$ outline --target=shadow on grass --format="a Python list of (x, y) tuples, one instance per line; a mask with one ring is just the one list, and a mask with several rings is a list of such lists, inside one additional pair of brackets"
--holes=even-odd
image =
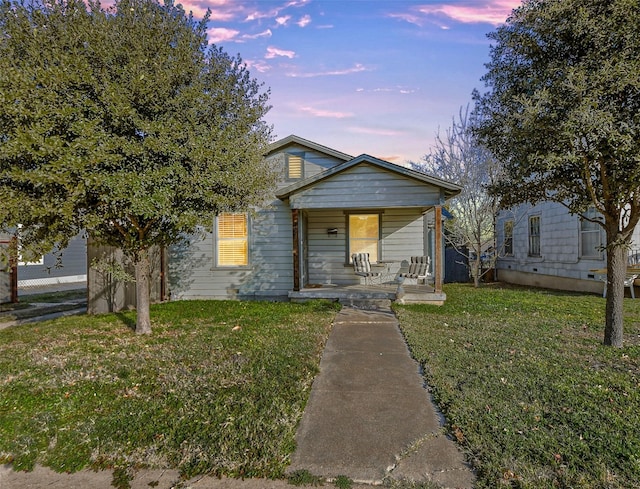
[(127, 315), (122, 312), (117, 312), (113, 314), (127, 327), (133, 331), (135, 331), (136, 326), (136, 322), (135, 317), (132, 317)]

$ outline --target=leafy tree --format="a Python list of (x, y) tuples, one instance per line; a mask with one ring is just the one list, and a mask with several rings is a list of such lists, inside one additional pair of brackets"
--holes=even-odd
[(450, 201), (449, 206), (453, 215), (453, 219), (446, 221), (446, 238), (470, 263), (474, 284), (477, 288), (482, 277), (492, 266), (496, 256), (495, 251), (483, 256), (494, 240), (494, 223), (497, 206), (496, 199), (488, 193), (488, 187), (495, 182), (499, 172), (499, 166), (489, 151), (480, 145), (472, 132), (473, 119), (468, 106), (464, 110), (460, 108), (458, 120), (453, 119), (451, 127), (447, 129), (444, 138), (439, 132), (436, 137), (435, 145), (420, 163), (411, 163), (415, 168), (463, 186), (460, 194)]
[(206, 30), (208, 15), (199, 23), (170, 1), (162, 5), (154, 0), (121, 0), (104, 10), (97, 1), (47, 0), (26, 3), (3, 0), (0, 5), (0, 173), (0, 223), (6, 230), (22, 223), (22, 254), (40, 255), (65, 244), (83, 229), (99, 243), (120, 247), (134, 265), (138, 309), (136, 333), (151, 332), (149, 312), (149, 248), (155, 245), (164, 246), (177, 242), (200, 225), (211, 227), (215, 213), (258, 206), (275, 184), (274, 172), (262, 162), (272, 129), (261, 120), (268, 110), (268, 94), (250, 75), (240, 57), (231, 57), (218, 47), (207, 47)]
[(623, 342), (623, 282), (630, 239), (640, 217), (640, 35), (640, 4), (634, 0), (526, 0), (501, 27), (489, 35), (494, 43), (484, 79), (488, 92), (474, 94), (482, 117), (479, 132), (483, 141), (505, 165), (506, 176), (495, 188), (505, 208), (524, 202), (534, 203), (543, 200), (559, 201), (573, 213), (581, 214), (593, 205), (603, 217), (600, 223), (606, 231), (607, 285), (605, 344), (620, 347)]

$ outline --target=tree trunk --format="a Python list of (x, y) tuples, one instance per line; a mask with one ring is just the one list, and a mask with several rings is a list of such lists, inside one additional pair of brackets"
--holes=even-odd
[[(620, 348), (623, 346), (623, 314), (624, 280), (626, 275), (627, 259), (626, 247), (619, 245), (607, 246), (607, 265), (606, 302), (605, 325), (604, 344)], [(608, 242), (613, 242), (609, 238)]]
[(134, 264), (136, 287), (136, 307), (137, 311), (136, 330), (136, 334), (151, 334), (150, 307), (150, 262), (148, 248), (139, 252)]
[(481, 262), (478, 253), (473, 261), (472, 259), (472, 273), (473, 277), (474, 285), (475, 288), (479, 288), (480, 284), (481, 272)]

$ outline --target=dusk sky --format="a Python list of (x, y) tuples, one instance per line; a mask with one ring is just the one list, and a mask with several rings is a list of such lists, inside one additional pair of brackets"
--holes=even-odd
[(232, 55), (240, 54), (250, 68), (252, 76), (270, 87), (272, 108), (267, 117), (277, 139), (293, 134), (355, 156), (365, 153), (399, 164), (419, 160), (432, 148), (437, 130), (444, 132), (462, 107), (471, 102), (473, 88), (484, 89), (480, 79), (486, 70), (490, 43), (485, 35), (504, 22), (514, 8), (520, 5), (520, 0), (383, 1), (295, 0), (190, 0), (182, 5), (199, 17), (209, 8), (212, 12), (208, 39)]

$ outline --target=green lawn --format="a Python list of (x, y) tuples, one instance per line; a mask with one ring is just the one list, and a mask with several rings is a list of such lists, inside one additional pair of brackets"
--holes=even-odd
[[(152, 306), (154, 334), (146, 337), (131, 333), (135, 313), (72, 317), (0, 331), (0, 463), (12, 462), (16, 469), (30, 469), (36, 462), (64, 472), (88, 467), (127, 470), (143, 467), (178, 467), (186, 477), (204, 473), (244, 477), (282, 477), (294, 447), (294, 437), (336, 308), (322, 302), (303, 305), (282, 303), (185, 301)], [(513, 288), (450, 285), (445, 288), (448, 298), (444, 306), (399, 306), (395, 308), (413, 354), (424, 366), (426, 378), (447, 419), (447, 430), (458, 439), (478, 472), (479, 488), (640, 488), (640, 300), (626, 299), (626, 347), (621, 350), (602, 346), (604, 305), (602, 297)]]
[(426, 378), (447, 419), (447, 428), (461, 443), (478, 472), (478, 488), (640, 488), (640, 300), (625, 299), (625, 349), (603, 347), (604, 299), (595, 295), (582, 295), (489, 286), (477, 289), (467, 285), (451, 285), (444, 288), (448, 299), (444, 306), (405, 306), (396, 308), (403, 331), (415, 358), (424, 366)]
[(126, 469), (142, 467), (178, 467), (186, 477), (203, 473), (243, 477), (282, 477), (294, 447), (294, 435), (309, 394), (311, 384), (318, 368), (320, 355), (337, 308), (327, 303), (298, 304), (208, 301), (182, 301), (152, 306), (153, 335), (137, 336), (131, 332), (135, 313), (72, 317), (0, 331), (0, 464), (12, 462), (15, 469), (31, 469), (37, 462), (59, 471), (75, 471), (86, 467)]

